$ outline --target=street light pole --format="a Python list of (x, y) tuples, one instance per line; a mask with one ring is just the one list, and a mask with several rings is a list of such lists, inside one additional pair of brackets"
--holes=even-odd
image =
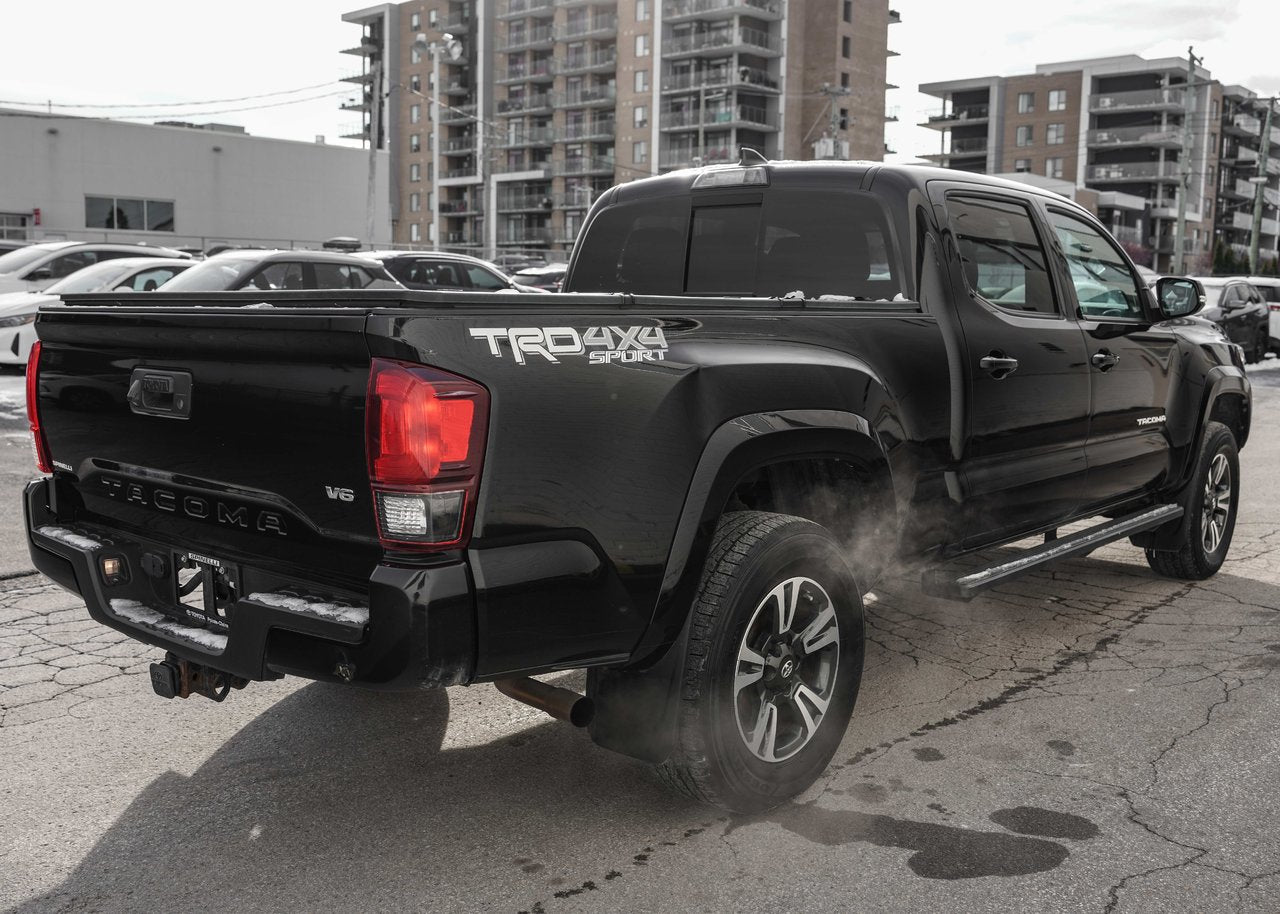
[(1179, 275), (1184, 273), (1184, 253), (1185, 243), (1187, 198), (1191, 183), (1192, 173), (1191, 163), (1192, 145), (1192, 114), (1195, 96), (1193, 86), (1195, 79), (1194, 71), (1196, 64), (1203, 61), (1193, 54), (1193, 47), (1188, 47), (1187, 78), (1184, 90), (1183, 134), (1179, 160), (1179, 185), (1177, 216), (1174, 241), (1173, 273)]
[(1257, 275), (1264, 196), (1267, 180), (1266, 170), (1268, 162), (1272, 113), (1277, 98), (1273, 96), (1267, 100), (1267, 108), (1263, 124), (1261, 146), (1258, 161), (1258, 174), (1256, 179), (1255, 196), (1253, 208), (1249, 256), (1250, 275)]
[(375, 233), (377, 225), (377, 166), (381, 125), (381, 111), (383, 102), (382, 85), (382, 62), (380, 52), (378, 57), (374, 59), (371, 69), (372, 80), (370, 98), (370, 121), (367, 205), (367, 239), (370, 249), (377, 248)]

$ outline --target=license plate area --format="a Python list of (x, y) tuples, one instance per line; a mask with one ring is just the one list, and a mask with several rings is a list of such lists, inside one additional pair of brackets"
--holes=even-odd
[(235, 602), (240, 598), (242, 591), (239, 570), (216, 559), (190, 553), (180, 553), (173, 555), (173, 566), (175, 570), (173, 602), (176, 609), (187, 618), (212, 630), (226, 632), (229, 628)]

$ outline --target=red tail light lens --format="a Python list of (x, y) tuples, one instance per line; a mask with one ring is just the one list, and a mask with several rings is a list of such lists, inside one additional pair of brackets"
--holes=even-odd
[(30, 350), (26, 370), (26, 391), (27, 411), (37, 466), (40, 472), (48, 474), (53, 472), (49, 448), (41, 426), (39, 412), (39, 391), (38, 382), (41, 351), (41, 342), (36, 341)]
[(377, 358), (372, 363), (367, 400), (367, 456), (380, 536), (385, 544), (431, 550), (464, 546), (469, 534), (485, 443), (489, 403), (487, 390), (474, 381), (421, 365)]

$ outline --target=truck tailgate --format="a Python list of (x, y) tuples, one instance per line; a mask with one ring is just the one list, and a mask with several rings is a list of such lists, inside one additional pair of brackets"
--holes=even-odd
[(109, 518), (111, 525), (233, 561), (264, 561), (279, 570), (340, 583), (365, 580), (380, 556), (365, 457), (365, 402), (370, 360), (364, 336), (364, 308), (73, 308), (42, 312), (39, 398), (42, 421), (56, 468), (73, 474), (83, 519)]

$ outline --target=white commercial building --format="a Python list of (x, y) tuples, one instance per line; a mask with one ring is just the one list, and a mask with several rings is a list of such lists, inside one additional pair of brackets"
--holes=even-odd
[(233, 127), (140, 125), (106, 120), (38, 114), (0, 109), (0, 238), (132, 241), (180, 247), (204, 247), (216, 242), (235, 242), (265, 246), (317, 246), (328, 237), (349, 236), (384, 247), (391, 241), (388, 153), (381, 151), (371, 153), (355, 148), (251, 136)]

